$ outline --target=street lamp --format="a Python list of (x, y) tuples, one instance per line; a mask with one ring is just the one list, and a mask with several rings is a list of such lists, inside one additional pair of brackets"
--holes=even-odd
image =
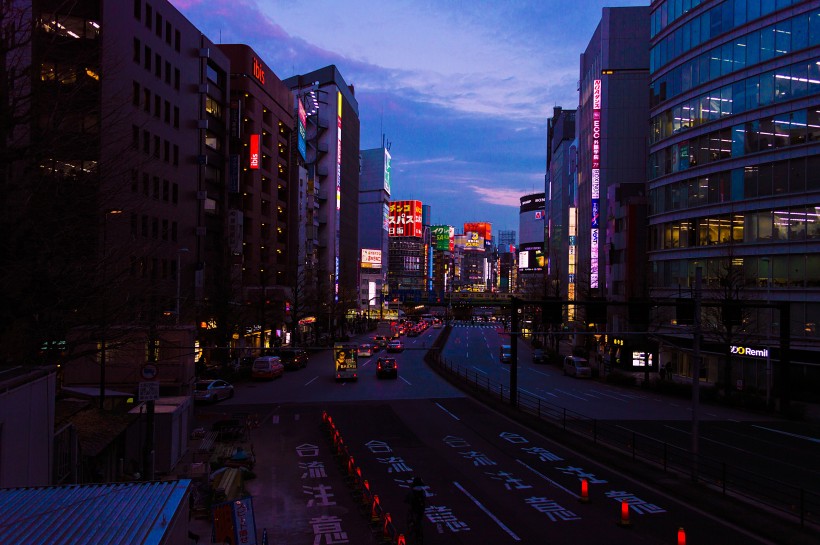
[(108, 319), (107, 312), (107, 242), (107, 230), (108, 216), (122, 214), (122, 209), (109, 209), (105, 211), (103, 218), (102, 241), (102, 284), (101, 288), (102, 298), (101, 306), (102, 324), (100, 346), (100, 373), (99, 396), (99, 405), (100, 411), (104, 409), (106, 382), (107, 331), (107, 323)]
[(178, 326), (180, 322), (180, 312), (181, 290), (181, 257), (182, 253), (188, 253), (190, 249), (186, 248), (181, 248), (177, 250), (177, 267), (176, 274), (177, 278), (176, 295), (176, 305), (175, 309), (176, 321), (176, 325)]

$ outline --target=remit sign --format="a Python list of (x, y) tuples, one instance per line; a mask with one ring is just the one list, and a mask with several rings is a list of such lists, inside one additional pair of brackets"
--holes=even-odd
[(767, 358), (769, 355), (769, 350), (764, 348), (765, 349), (756, 349), (742, 346), (730, 345), (730, 353), (750, 357), (754, 357)]

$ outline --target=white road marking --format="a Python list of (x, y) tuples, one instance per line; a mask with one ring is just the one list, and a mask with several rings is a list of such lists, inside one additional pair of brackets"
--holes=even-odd
[(436, 407), (437, 406), (443, 411), (453, 418), (458, 421), (461, 419), (446, 409), (441, 405), (437, 402), (435, 402)]
[(467, 496), (478, 507), (483, 511), (506, 532), (516, 541), (520, 541), (521, 538), (505, 525), (494, 515), (480, 502), (458, 483), (454, 481), (453, 484)]
[(485, 371), (477, 367), (473, 366), (472, 367), (472, 368), (481, 373), (485, 375), (489, 374)]
[(398, 377), (409, 385), (412, 385), (412, 383), (408, 381), (408, 380), (403, 377)]
[(806, 440), (811, 442), (820, 443), (820, 438), (812, 437), (804, 435), (796, 434), (762, 426), (757, 425), (753, 425), (753, 427), (760, 429), (793, 437)]
[(579, 499), (579, 495), (571, 491), (545, 475), (529, 465), (520, 459), (516, 459), (516, 462), (520, 464), (543, 479), (577, 499)]
[(307, 386), (313, 382), (318, 379), (318, 376), (313, 377), (311, 380), (304, 384), (304, 386)]
[(557, 389), (555, 391), (562, 393), (562, 394), (577, 398), (577, 399), (587, 401), (587, 399), (583, 397), (578, 396), (563, 390)]

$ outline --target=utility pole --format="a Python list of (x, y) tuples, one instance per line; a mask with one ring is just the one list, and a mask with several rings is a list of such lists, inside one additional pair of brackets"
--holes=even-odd
[(510, 330), (511, 342), (510, 344), (511, 348), (510, 393), (510, 402), (513, 407), (517, 407), (517, 392), (518, 388), (517, 384), (518, 352), (518, 337), (520, 329), (519, 320), (518, 316), (520, 299), (511, 296), (511, 326)]
[(692, 413), (691, 436), (692, 471), (692, 480), (697, 482), (698, 476), (699, 436), (699, 398), (701, 353), (701, 298), (702, 276), (702, 267), (698, 266), (695, 271), (694, 314), (693, 362), (692, 371)]

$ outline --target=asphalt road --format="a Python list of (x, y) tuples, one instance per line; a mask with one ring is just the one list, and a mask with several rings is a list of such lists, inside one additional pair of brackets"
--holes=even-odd
[[(393, 355), (399, 362), (398, 379), (376, 379), (375, 356), (361, 359), (358, 381), (335, 383), (330, 351), (313, 353), (306, 369), (290, 372), (275, 381), (238, 384), (235, 398), (196, 410), (201, 425), (240, 411), (260, 414), (260, 426), (252, 431), (257, 478), (248, 482), (258, 527), (267, 529), (274, 544), (375, 543), (372, 533), (331, 452), (331, 445), (321, 426), (322, 410), (332, 415), (353, 457), (400, 531), (406, 531), (404, 498), (413, 476), (421, 475), (428, 487), (424, 543), (610, 543), (676, 543), (678, 528), (685, 528), (688, 543), (780, 543), (728, 523), (708, 509), (675, 500), (675, 483), (655, 475), (637, 480), (516, 423), (486, 408), (440, 377), (422, 359), (440, 330), (430, 329), (419, 337), (404, 339), (408, 349)], [(582, 409), (614, 417), (618, 425), (634, 426), (686, 442), (688, 408), (639, 391), (618, 389), (601, 383), (569, 378), (550, 366), (521, 363), (519, 386)], [(783, 423), (770, 419), (752, 420), (719, 407), (704, 412), (703, 434), (722, 439), (737, 459), (754, 452), (761, 462), (780, 471), (783, 464), (773, 464), (778, 448), (795, 473), (816, 471), (817, 445), (794, 431), (784, 434)], [(496, 328), (454, 328), (444, 354), (485, 373), (493, 380), (509, 380), (509, 368), (498, 361), (498, 347), (506, 339)], [(622, 498), (631, 504), (630, 525), (619, 525)], [(579, 501), (581, 478), (588, 478), (590, 502)], [(756, 453), (768, 440), (772, 454)]]

